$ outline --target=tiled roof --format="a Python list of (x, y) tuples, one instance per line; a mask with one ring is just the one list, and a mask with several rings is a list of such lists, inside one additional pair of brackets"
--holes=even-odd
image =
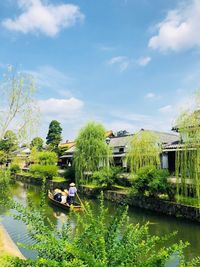
[(110, 141), (109, 146), (113, 148), (116, 147), (123, 147), (128, 146), (133, 136), (134, 135), (130, 135), (128, 136), (118, 137), (114, 137), (110, 139)]
[(147, 130), (141, 129), (141, 131), (139, 132), (146, 131), (144, 132), (149, 132), (158, 136), (159, 140), (160, 143), (163, 144), (169, 144), (175, 142), (179, 140), (179, 135), (177, 134), (172, 133), (162, 132), (151, 130)]

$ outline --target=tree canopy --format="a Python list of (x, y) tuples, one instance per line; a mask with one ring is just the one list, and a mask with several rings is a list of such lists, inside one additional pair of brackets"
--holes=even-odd
[(0, 150), (4, 152), (6, 156), (6, 158), (7, 160), (13, 157), (13, 153), (16, 149), (17, 151), (18, 146), (18, 142), (16, 134), (12, 131), (11, 130), (7, 130), (5, 134), (3, 139), (0, 140)]
[(99, 169), (100, 165), (102, 166), (107, 164), (108, 159), (108, 155), (110, 158), (110, 155), (108, 147), (105, 140), (106, 132), (103, 126), (100, 124), (94, 122), (90, 122), (86, 124), (86, 126), (81, 129), (78, 136), (76, 140), (75, 163), (76, 178), (79, 179), (83, 179), (84, 177), (84, 173), (88, 173), (93, 172)]
[(199, 174), (200, 158), (200, 101), (200, 90), (198, 90), (194, 97), (194, 106), (180, 113), (176, 120), (176, 125), (174, 128), (179, 132), (180, 136), (180, 141), (179, 146), (176, 152), (176, 166), (177, 188), (177, 193), (178, 199), (180, 194), (186, 197), (190, 194), (188, 190), (188, 180), (191, 180), (190, 185), (190, 191), (192, 191), (194, 196), (198, 201), (198, 205), (200, 205), (200, 178)]
[(149, 131), (140, 131), (134, 135), (130, 143), (130, 145), (127, 157), (128, 157), (128, 161), (132, 172), (137, 172), (140, 168), (145, 166), (150, 165), (158, 166), (160, 163), (160, 156), (159, 158), (160, 152), (160, 148), (158, 144), (159, 141), (157, 136)]
[(23, 137), (23, 139), (33, 132), (37, 116), (38, 111), (37, 106), (34, 99), (35, 85), (32, 76), (25, 73), (20, 72), (16, 72), (12, 66), (9, 66), (7, 72), (2, 80), (0, 84), (0, 90), (1, 94), (0, 103), (0, 139), (3, 138), (6, 132), (10, 128), (15, 129), (16, 133), (17, 133), (18, 137)]
[(43, 148), (43, 139), (40, 137), (35, 137), (31, 142), (30, 146), (31, 148), (36, 147), (38, 151), (41, 151)]
[(49, 145), (52, 150), (57, 151), (59, 143), (60, 143), (62, 139), (61, 135), (62, 131), (62, 129), (59, 122), (56, 120), (52, 120), (49, 126), (48, 134), (47, 135), (46, 140), (46, 144)]

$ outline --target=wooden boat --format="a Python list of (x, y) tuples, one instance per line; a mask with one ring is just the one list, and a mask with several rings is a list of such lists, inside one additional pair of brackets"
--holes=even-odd
[(64, 204), (58, 201), (53, 198), (53, 193), (52, 195), (51, 191), (48, 191), (48, 198), (49, 202), (63, 209), (68, 210), (72, 209), (73, 210), (78, 211), (82, 209), (80, 208), (82, 208), (80, 204), (76, 202), (73, 204), (69, 205), (68, 203)]

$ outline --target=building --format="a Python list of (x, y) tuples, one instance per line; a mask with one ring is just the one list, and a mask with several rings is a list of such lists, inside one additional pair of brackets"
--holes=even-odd
[[(114, 136), (113, 132), (111, 131), (110, 130), (110, 135), (106, 135), (105, 141), (111, 148), (113, 152), (113, 162), (114, 166), (118, 166), (127, 169), (127, 155), (131, 140), (133, 138), (133, 134), (122, 136)], [(158, 136), (158, 145), (162, 147), (164, 146), (173, 144), (173, 143), (178, 141), (179, 137), (177, 134), (148, 130), (140, 129), (139, 133), (144, 131), (149, 132), (157, 136)], [(73, 146), (72, 146), (64, 152), (64, 155), (60, 157), (60, 165), (64, 168), (72, 165), (74, 153), (76, 148), (75, 147), (75, 142)], [(161, 164), (162, 168), (167, 168), (169, 167), (168, 156), (164, 151), (162, 154), (161, 152)]]

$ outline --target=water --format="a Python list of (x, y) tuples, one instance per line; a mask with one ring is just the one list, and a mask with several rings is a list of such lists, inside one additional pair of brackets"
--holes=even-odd
[[(189, 241), (191, 245), (185, 250), (186, 259), (190, 259), (196, 256), (200, 255), (200, 224), (178, 218), (171, 217), (148, 211), (137, 208), (130, 208), (129, 211), (130, 222), (143, 224), (149, 222), (150, 233), (155, 235), (162, 236), (166, 235), (175, 231), (178, 231), (177, 235), (170, 241), (165, 242), (165, 245), (169, 245), (173, 242), (177, 242), (180, 240)], [(16, 244), (17, 242), (22, 243), (29, 244), (33, 243), (33, 241), (28, 234), (26, 227), (22, 222), (13, 219), (10, 213), (13, 213), (14, 211), (9, 212), (4, 210), (0, 210), (0, 217), (1, 221)], [(27, 201), (27, 194), (28, 192), (34, 205), (38, 206), (40, 199), (40, 187), (25, 184), (17, 182), (12, 187), (12, 191), (14, 199), (26, 205)], [(60, 227), (62, 223), (68, 220), (73, 227), (76, 223), (74, 216), (67, 211), (64, 211), (54, 206), (48, 204), (46, 211), (46, 215), (51, 219), (55, 226)], [(109, 214), (114, 214), (118, 205), (107, 201), (106, 200), (105, 205), (109, 210)], [(19, 246), (19, 248), (23, 254), (27, 257), (35, 257), (37, 253), (26, 249)], [(92, 205), (98, 205), (98, 200), (90, 200)], [(177, 266), (177, 265), (174, 261), (173, 263), (169, 263), (166, 267)]]

